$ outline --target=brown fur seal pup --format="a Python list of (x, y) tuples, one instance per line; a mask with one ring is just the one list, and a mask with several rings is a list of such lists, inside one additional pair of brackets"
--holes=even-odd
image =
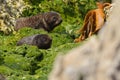
[(52, 43), (52, 39), (46, 34), (38, 34), (31, 36), (22, 38), (22, 39), (17, 42), (17, 46), (19, 46), (23, 44), (33, 45), (38, 47), (40, 49), (46, 49), (50, 48)]
[(21, 18), (16, 21), (15, 30), (19, 30), (21, 28), (26, 27), (30, 27), (36, 29), (40, 29), (41, 28), (49, 32), (51, 31), (62, 22), (62, 19), (59, 13), (51, 11), (52, 12), (47, 12), (42, 14), (38, 14), (34, 16), (29, 17)]

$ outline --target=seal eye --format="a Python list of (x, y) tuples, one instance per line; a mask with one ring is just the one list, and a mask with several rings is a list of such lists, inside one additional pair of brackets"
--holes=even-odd
[(52, 19), (53, 22), (56, 22), (57, 21), (57, 17), (54, 16)]

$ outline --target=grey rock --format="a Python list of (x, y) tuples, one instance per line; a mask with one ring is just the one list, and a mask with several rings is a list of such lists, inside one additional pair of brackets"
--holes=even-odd
[(0, 80), (6, 80), (6, 79), (4, 75), (0, 74)]
[(13, 31), (14, 31), (13, 26), (15, 26), (15, 20), (21, 16), (22, 12), (24, 9), (25, 8), (29, 6), (25, 4), (23, 0), (0, 0), (0, 31), (4, 32), (4, 33), (8, 34)]

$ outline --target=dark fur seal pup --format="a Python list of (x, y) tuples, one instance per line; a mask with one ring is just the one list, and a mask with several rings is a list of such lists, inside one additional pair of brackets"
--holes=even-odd
[(36, 29), (40, 29), (41, 28), (49, 32), (51, 31), (62, 22), (62, 19), (59, 13), (51, 11), (52, 12), (47, 12), (42, 14), (38, 14), (34, 16), (23, 18), (21, 18), (16, 21), (15, 30), (19, 30), (21, 28), (26, 27), (30, 27)]
[(38, 47), (40, 49), (46, 49), (50, 48), (52, 43), (52, 39), (46, 34), (38, 34), (31, 36), (22, 38), (22, 39), (17, 42), (17, 46), (19, 46), (23, 44), (33, 45)]

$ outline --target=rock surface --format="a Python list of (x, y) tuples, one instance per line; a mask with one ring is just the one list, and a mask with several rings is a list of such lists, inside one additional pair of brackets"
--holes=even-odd
[(0, 76), (0, 80), (6, 80), (6, 79), (1, 73)]
[(115, 3), (115, 4), (110, 15), (110, 16), (107, 21), (103, 28), (100, 32), (97, 38), (96, 37), (92, 37), (83, 45), (69, 52), (65, 55), (58, 56), (54, 64), (53, 70), (51, 72), (49, 76), (49, 80), (120, 80), (120, 30), (120, 9), (120, 1), (118, 0), (116, 0), (112, 2)]
[(2, 31), (6, 33), (7, 33), (12, 30), (11, 26), (12, 28), (15, 24), (15, 20), (21, 15), (22, 10), (26, 7), (28, 6), (26, 5), (25, 4), (23, 0), (0, 0), (0, 31)]

